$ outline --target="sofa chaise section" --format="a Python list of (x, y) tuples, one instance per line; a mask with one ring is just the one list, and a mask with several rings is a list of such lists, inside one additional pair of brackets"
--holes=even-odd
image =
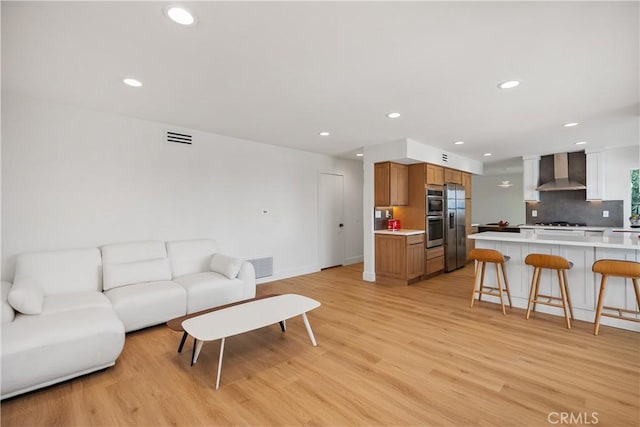
[(3, 283), (2, 302), (2, 349), (0, 362), (2, 371), (1, 392), (2, 399), (46, 386), (113, 365), (123, 349), (125, 337), (124, 326), (113, 310), (110, 302), (102, 293), (102, 275), (100, 251), (96, 248), (54, 251), (24, 254), (16, 256), (14, 285)]

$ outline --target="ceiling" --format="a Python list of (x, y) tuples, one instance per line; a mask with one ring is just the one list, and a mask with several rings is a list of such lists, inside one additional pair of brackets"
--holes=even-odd
[[(2, 90), (208, 132), (337, 156), (353, 157), (361, 147), (409, 138), (480, 161), (509, 159), (524, 155), (639, 144), (639, 2), (235, 2), (200, 2), (182, 3), (196, 15), (197, 24), (186, 28), (169, 21), (163, 13), (164, 2), (2, 2)], [(145, 85), (136, 89), (121, 84), (124, 77), (136, 77)], [(499, 82), (518, 79), (522, 85), (510, 90), (497, 89)], [(392, 110), (403, 114), (397, 120), (385, 117)], [(579, 126), (563, 129), (562, 122), (580, 122)], [(319, 136), (320, 131), (330, 131), (328, 138)], [(577, 148), (577, 141), (589, 142)], [(461, 139), (465, 145), (452, 145)]]

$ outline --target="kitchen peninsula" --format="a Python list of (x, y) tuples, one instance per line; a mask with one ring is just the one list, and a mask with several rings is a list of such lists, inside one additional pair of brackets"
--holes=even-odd
[[(640, 240), (637, 233), (617, 233), (594, 236), (537, 235), (530, 231), (524, 230), (520, 233), (487, 232), (470, 235), (468, 239), (473, 239), (477, 247), (497, 250), (512, 258), (506, 263), (508, 279), (514, 307), (526, 308), (528, 299), (533, 269), (524, 263), (525, 257), (532, 253), (552, 254), (561, 256), (574, 263), (572, 270), (567, 271), (568, 281), (575, 319), (593, 322), (595, 313), (601, 275), (594, 274), (591, 269), (594, 262), (600, 259), (614, 259), (634, 261), (640, 261)], [(605, 305), (625, 308), (629, 310), (637, 310), (635, 296), (631, 286), (624, 283), (624, 278), (610, 277), (608, 284)], [(540, 283), (541, 293), (556, 296), (560, 293), (556, 278), (551, 271), (544, 271)], [(640, 332), (640, 323), (603, 317), (601, 323), (607, 325)], [(535, 310), (561, 316), (561, 309), (538, 305)], [(490, 283), (493, 274), (489, 273), (486, 278)]]

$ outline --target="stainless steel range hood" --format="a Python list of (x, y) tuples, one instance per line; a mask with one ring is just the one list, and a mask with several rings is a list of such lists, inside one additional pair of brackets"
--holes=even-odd
[(554, 180), (543, 184), (536, 188), (537, 191), (556, 191), (579, 190), (585, 190), (586, 186), (578, 181), (570, 180), (569, 176), (568, 153), (558, 153), (554, 155)]

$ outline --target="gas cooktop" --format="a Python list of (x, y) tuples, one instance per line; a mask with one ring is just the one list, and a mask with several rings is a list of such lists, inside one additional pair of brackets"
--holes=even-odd
[(574, 222), (560, 221), (556, 221), (552, 222), (539, 222), (534, 224), (534, 225), (543, 226), (566, 227), (585, 227), (588, 225), (585, 223)]

